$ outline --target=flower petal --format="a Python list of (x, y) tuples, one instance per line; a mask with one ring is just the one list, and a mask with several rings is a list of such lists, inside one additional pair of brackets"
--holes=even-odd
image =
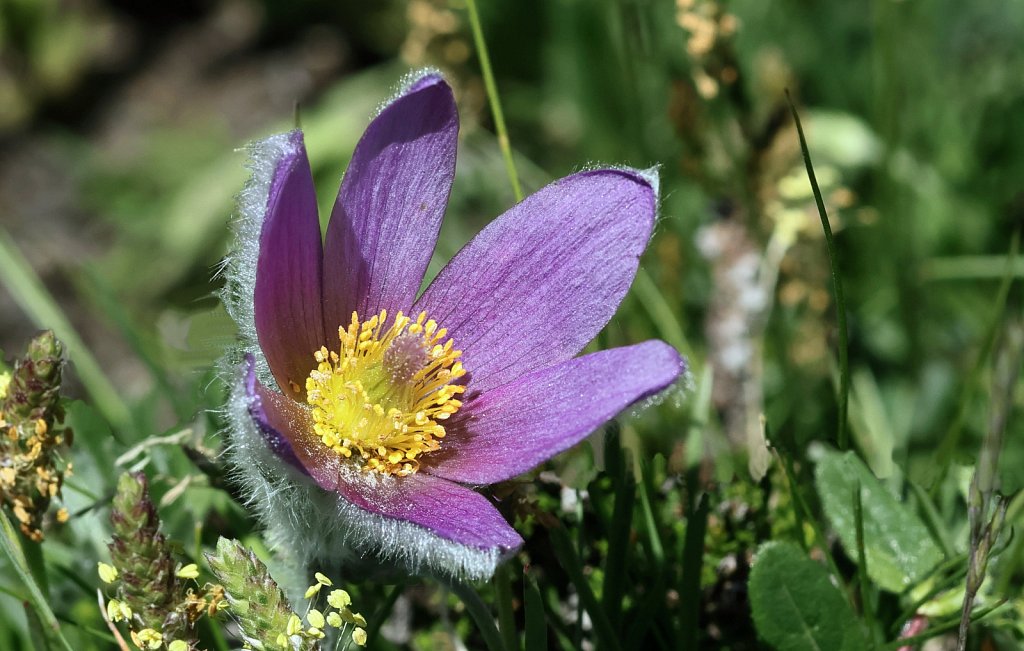
[(324, 489), (333, 491), (337, 485), (341, 469), (341, 462), (338, 456), (321, 443), (314, 430), (310, 410), (307, 406), (264, 386), (254, 375), (251, 362), (246, 377), (246, 392), (250, 399), (249, 411), (269, 449), (279, 457), (312, 479)]
[(260, 384), (256, 378), (250, 361), (246, 377), (246, 392), (250, 396), (249, 411), (269, 449), (277, 456), (308, 476), (323, 490), (334, 492), (355, 506), (376, 515), (417, 525), (440, 537), (468, 547), (507, 553), (522, 544), (522, 540), (487, 499), (478, 493), (447, 481), (420, 473), (405, 477), (394, 477), (360, 470), (354, 462), (346, 462), (319, 442), (307, 407)]
[(289, 134), (290, 149), (278, 163), (273, 176), (260, 236), (254, 295), (255, 326), (260, 346), (282, 391), (289, 396), (302, 398), (306, 376), (316, 364), (312, 353), (324, 345), (321, 286), (323, 258), (315, 192), (309, 163), (300, 130)]
[(685, 364), (675, 349), (660, 341), (650, 341), (636, 345), (593, 353), (531, 373), (510, 384), (489, 391), (467, 404), (452, 418), (440, 450), (422, 458), (422, 471), (454, 481), (474, 484), (488, 484), (506, 480), (528, 470), (580, 441), (606, 421), (637, 401), (655, 394), (669, 386), (684, 372)]
[(462, 350), (472, 392), (481, 392), (510, 382), (526, 372), (570, 359), (578, 353), (611, 318), (634, 278), (640, 257), (651, 234), (655, 211), (655, 192), (648, 178), (635, 171), (606, 169), (575, 174), (545, 187), (492, 222), (450, 261), (416, 304), (415, 311), (424, 310), (447, 329), (457, 348)]
[(484, 550), (496, 549), (503, 555), (516, 549), (523, 543), (522, 539), (497, 510), (484, 496), (470, 489), (421, 472), (405, 477), (394, 477), (358, 471), (359, 475), (340, 482), (337, 491), (341, 496), (362, 509), (388, 518), (415, 524), (442, 538), (465, 546)]
[(357, 146), (346, 173), (328, 226), (325, 244), (324, 314), (326, 331), (333, 332), (340, 325), (348, 325), (353, 310), (365, 318), (383, 309), (409, 312), (434, 249), (454, 176), (458, 127), (458, 115), (450, 86), (437, 74), (428, 74), (413, 83), (372, 121)]

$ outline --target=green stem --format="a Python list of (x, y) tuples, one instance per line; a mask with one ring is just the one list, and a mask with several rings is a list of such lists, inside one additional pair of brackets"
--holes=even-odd
[(499, 144), (516, 202), (523, 200), (523, 194), (516, 169), (502, 109), (478, 12), (475, 0), (466, 0), (467, 8), (475, 46), (476, 47), (487, 94), (491, 109)]
[(824, 232), (831, 271), (837, 308), (839, 347), (839, 365), (840, 379), (839, 412), (837, 432), (838, 447), (842, 450), (848, 449), (847, 419), (849, 390), (848, 339), (846, 305), (838, 262), (836, 248), (829, 220), (817, 181), (803, 129), (797, 111), (787, 90), (787, 98), (794, 119), (807, 172)]
[(49, 605), (49, 600), (45, 597), (32, 573), (19, 541), (20, 537), (3, 511), (0, 509), (0, 546), (29, 592), (29, 601), (44, 628), (46, 637), (52, 642), (56, 643), (65, 651), (72, 651), (72, 647), (64, 637), (57, 620)]
[(868, 569), (864, 538), (863, 513), (861, 486), (858, 481), (853, 497), (853, 508), (855, 524), (858, 562), (858, 576), (861, 607), (869, 631), (870, 639), (869, 648), (873, 649), (876, 647), (878, 630), (875, 622), (874, 601), (868, 574)]
[(512, 584), (507, 565), (502, 565), (497, 569), (494, 579), (494, 584), (496, 595), (496, 602), (498, 613), (499, 631), (504, 641), (506, 651), (519, 651), (520, 647), (516, 627), (513, 607)]
[(483, 637), (489, 651), (506, 651), (502, 637), (495, 624), (494, 618), (490, 610), (472, 586), (458, 580), (454, 580), (449, 583), (450, 589), (461, 599)]

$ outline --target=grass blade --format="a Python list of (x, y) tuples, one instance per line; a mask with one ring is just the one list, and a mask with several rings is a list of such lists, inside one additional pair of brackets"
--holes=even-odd
[(701, 493), (696, 508), (690, 514), (687, 520), (682, 558), (682, 574), (680, 582), (679, 594), (681, 607), (680, 618), (680, 648), (689, 649), (698, 649), (699, 619), (701, 604), (701, 572), (703, 564), (705, 541), (710, 505), (707, 493)]
[(842, 451), (848, 448), (847, 418), (850, 380), (848, 353), (848, 338), (846, 304), (835, 244), (830, 224), (819, 186), (817, 182), (805, 136), (796, 108), (787, 90), (786, 94), (797, 131), (808, 177), (810, 182), (824, 233), (831, 271), (836, 302), (839, 340), (838, 348), (840, 380), (839, 399), (839, 413), (837, 427), (837, 438), (838, 446)]
[(494, 584), (496, 596), (496, 604), (498, 612), (499, 632), (503, 640), (506, 651), (519, 651), (520, 647), (515, 622), (512, 599), (512, 583), (507, 564), (498, 567), (494, 577)]
[(525, 636), (525, 651), (547, 651), (547, 632), (545, 611), (542, 597), (533, 578), (525, 575), (523, 582), (524, 590)]
[(856, 533), (857, 555), (857, 568), (861, 606), (862, 610), (869, 631), (870, 649), (875, 647), (877, 630), (875, 620), (873, 593), (871, 583), (868, 577), (867, 555), (865, 551), (863, 509), (860, 485), (858, 484), (853, 494), (853, 509)]
[(131, 422), (130, 412), (118, 391), (109, 380), (65, 315), (5, 230), (0, 227), (0, 278), (18, 304), (39, 328), (53, 330), (56, 336), (64, 343), (82, 381), (97, 407), (115, 428), (124, 430)]
[(495, 125), (498, 142), (505, 164), (516, 202), (523, 200), (523, 194), (515, 165), (502, 109), (478, 12), (475, 0), (467, 0), (466, 5), (483, 78)]
[(614, 499), (613, 513), (608, 529), (608, 550), (604, 570), (604, 581), (602, 587), (602, 605), (616, 633), (621, 632), (621, 616), (627, 573), (628, 548), (636, 499), (636, 481), (629, 466), (622, 458), (623, 453), (617, 437), (610, 432), (606, 447), (610, 451), (606, 453), (607, 469), (612, 476)]
[(47, 639), (57, 643), (65, 651), (72, 651), (72, 648), (61, 632), (59, 624), (36, 580), (31, 573), (28, 562), (21, 549), (18, 535), (6, 514), (0, 511), (0, 526), (2, 530), (0, 534), (0, 545), (21, 580), (29, 592), (29, 601), (44, 627), (44, 633)]
[(488, 607), (483, 601), (475, 589), (469, 584), (454, 580), (448, 585), (451, 589), (463, 602), (481, 634), (489, 651), (506, 651), (502, 637), (497, 628), (493, 615)]
[(581, 603), (593, 622), (594, 630), (597, 636), (598, 647), (612, 651), (621, 651), (621, 647), (617, 636), (604, 610), (598, 601), (585, 575), (581, 564), (568, 533), (564, 527), (558, 526), (549, 530), (553, 550), (562, 568), (566, 571), (575, 587)]

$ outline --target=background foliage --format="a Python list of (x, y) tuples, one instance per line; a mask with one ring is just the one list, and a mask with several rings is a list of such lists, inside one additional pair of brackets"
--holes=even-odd
[[(1024, 431), (1017, 336), (1024, 325), (1015, 239), (1024, 220), (1024, 46), (1024, 5), (1006, 0), (837, 3), (803, 0), (520, 0), (479, 6), (517, 168), (526, 192), (593, 162), (661, 167), (660, 222), (632, 291), (596, 348), (661, 337), (689, 357), (693, 381), (524, 479), (499, 487), (528, 545), (491, 586), (478, 586), (484, 605), (500, 615), (503, 648), (895, 649), (900, 631), (938, 635), (931, 648), (954, 648), (965, 591), (977, 593), (969, 649), (1018, 648), (1024, 638), (1024, 540), (1009, 533), (1024, 519)], [(440, 66), (455, 85), (463, 123), (458, 175), (431, 275), (482, 225), (513, 204), (464, 4), (439, 0), (330, 1), (194, 0), (176, 3), (130, 3), (113, 0), (0, 0), (0, 346), (13, 360), (38, 328), (54, 328), (71, 359), (63, 389), (74, 471), (62, 489), (70, 521), (45, 528), (44, 598), (74, 649), (106, 649), (113, 645), (96, 603), (96, 561), (109, 561), (110, 505), (120, 472), (145, 470), (167, 539), (178, 541), (181, 561), (200, 563), (221, 536), (238, 539), (275, 567), (219, 464), (222, 387), (211, 368), (234, 329), (214, 297), (234, 197), (245, 177), (241, 144), (292, 125), (296, 102), (325, 206), (368, 117), (409, 67)], [(341, 577), (369, 621), (370, 649), (454, 649), (494, 644), (472, 620), (474, 592), (453, 594), (430, 580), (384, 585)], [(802, 118), (834, 238), (848, 317), (849, 370), (843, 374), (829, 259), (785, 94), (788, 87)], [(32, 597), (14, 556), (0, 558), (0, 648), (31, 648)], [(231, 628), (202, 629), (208, 648), (236, 648)], [(1002, 507), (1006, 522), (985, 553), (985, 527)], [(841, 387), (849, 382), (849, 418), (840, 417)]]

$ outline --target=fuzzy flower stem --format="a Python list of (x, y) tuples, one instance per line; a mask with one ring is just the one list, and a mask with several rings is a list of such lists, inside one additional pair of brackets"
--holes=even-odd
[(515, 165), (503, 113), (477, 8), (475, 0), (467, 0), (466, 5), (488, 98), (491, 108), (498, 140), (516, 202), (520, 202), (524, 197)]

